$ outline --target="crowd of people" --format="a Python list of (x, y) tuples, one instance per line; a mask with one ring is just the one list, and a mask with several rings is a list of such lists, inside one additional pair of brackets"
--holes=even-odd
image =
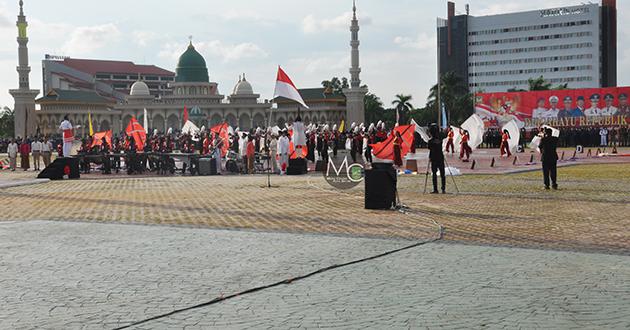
[(6, 152), (9, 160), (8, 168), (12, 171), (17, 170), (17, 160), (19, 155), (20, 163), (20, 168), (25, 171), (30, 170), (31, 157), (33, 161), (33, 166), (36, 171), (39, 171), (49, 165), (52, 159), (53, 147), (53, 142), (46, 137), (37, 137), (39, 138), (7, 139), (0, 141), (0, 151)]
[(84, 171), (89, 171), (89, 164), (97, 158), (88, 156), (106, 155), (112, 161), (110, 165), (103, 159), (103, 173), (109, 173), (113, 170), (120, 170), (121, 158), (129, 164), (132, 160), (123, 156), (136, 154), (151, 155), (138, 158), (143, 164), (136, 168), (136, 172), (153, 171), (160, 173), (175, 173), (174, 163), (171, 159), (179, 155), (197, 155), (184, 161), (180, 171), (194, 173), (198, 170), (198, 157), (207, 157), (215, 160), (217, 171), (248, 174), (264, 172), (268, 169), (273, 173), (286, 174), (290, 158), (297, 157), (304, 158), (313, 162), (318, 160), (327, 161), (329, 154), (336, 158), (339, 149), (346, 149), (354, 162), (368, 162), (373, 159), (369, 145), (386, 140), (389, 133), (383, 122), (366, 128), (362, 125), (352, 125), (349, 130), (339, 130), (336, 125), (309, 125), (303, 128), (304, 136), (300, 139), (293, 131), (293, 126), (282, 129), (276, 128), (258, 128), (247, 131), (231, 130), (226, 134), (208, 131), (203, 131), (193, 134), (178, 132), (166, 134), (156, 132), (146, 137), (145, 143), (141, 148), (136, 145), (136, 139), (122, 134), (112, 137), (109, 143), (104, 136), (101, 141), (95, 141), (90, 137), (83, 138), (78, 153), (83, 158), (82, 167)]
[[(630, 147), (630, 127), (615, 127), (598, 127), (564, 128), (558, 140), (558, 147), (575, 147), (579, 145), (586, 147)], [(481, 147), (484, 148), (500, 148), (501, 145), (503, 132), (496, 128), (490, 128), (485, 133)], [(527, 129), (523, 128), (520, 132), (520, 143), (525, 147), (539, 132), (538, 128)]]
[[(154, 133), (147, 136), (143, 146), (136, 146), (136, 139), (123, 133), (95, 142), (92, 137), (83, 137), (78, 153), (83, 156), (82, 169), (89, 172), (91, 163), (102, 164), (103, 174), (121, 170), (122, 164), (131, 172), (153, 171), (159, 173), (175, 173), (176, 167), (170, 153), (193, 154), (214, 159), (218, 172), (247, 173), (263, 172), (268, 168), (274, 173), (285, 174), (290, 160), (296, 154), (313, 162), (319, 160), (327, 162), (329, 153), (335, 157), (340, 149), (346, 149), (354, 162), (372, 162), (371, 145), (385, 140), (392, 133), (383, 122), (367, 125), (354, 123), (346, 129), (340, 129), (336, 126), (310, 124), (299, 128), (306, 133), (301, 141), (296, 141), (292, 133), (293, 127), (279, 128), (258, 128), (245, 131), (231, 130), (226, 134), (208, 131), (186, 134), (180, 132)], [(50, 163), (53, 153), (63, 156), (61, 135), (20, 139), (0, 140), (0, 152), (7, 152), (9, 157), (9, 169), (16, 170), (18, 156), (21, 169), (27, 170), (32, 166), (38, 172)], [(564, 129), (558, 140), (558, 147), (573, 147), (579, 145), (587, 147), (614, 146), (625, 147), (630, 145), (630, 129), (626, 127), (585, 127)], [(506, 133), (494, 128), (486, 129), (480, 148), (501, 148), (503, 153), (510, 152), (506, 148)], [(539, 133), (539, 129), (520, 129), (520, 141), (524, 148)], [(468, 136), (466, 130), (460, 130), (461, 141), (460, 158), (465, 161), (470, 157), (470, 150), (467, 146)], [(199, 167), (195, 157), (184, 162), (180, 171), (194, 173)], [(413, 143), (414, 147), (429, 147), (416, 132)], [(153, 156), (134, 159), (123, 155), (153, 154)], [(394, 140), (394, 150), (401, 144), (400, 137), (396, 136)], [(448, 141), (452, 138), (453, 132), (448, 129), (444, 134)], [(445, 149), (453, 151), (453, 144), (449, 142)]]

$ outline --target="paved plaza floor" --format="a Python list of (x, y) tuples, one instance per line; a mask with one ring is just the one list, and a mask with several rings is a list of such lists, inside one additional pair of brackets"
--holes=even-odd
[[(448, 195), (423, 195), (424, 176), (400, 176), (399, 197), (408, 207), (407, 212), (364, 210), (362, 185), (346, 192), (332, 189), (321, 176), (272, 177), (273, 188), (265, 188), (265, 176), (175, 177), (131, 177), (49, 182), (0, 189), (3, 210), (0, 222), (0, 329), (58, 328), (110, 329), (132, 325), (132, 329), (213, 328), (406, 328), (629, 328), (630, 318), (630, 164), (600, 164), (560, 168), (560, 191), (543, 191), (539, 172), (502, 175), (468, 175), (456, 178), (457, 190), (449, 177)], [(281, 284), (196, 308), (215, 299), (280, 282)], [(292, 280), (316, 270), (369, 258), (298, 280)], [(1, 172), (0, 176), (7, 180), (26, 178), (23, 174)], [(372, 257), (400, 249), (404, 250), (377, 258)]]

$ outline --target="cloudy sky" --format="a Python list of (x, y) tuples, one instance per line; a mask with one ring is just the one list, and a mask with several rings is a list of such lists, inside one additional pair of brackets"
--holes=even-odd
[[(178, 57), (185, 49), (189, 34), (208, 63), (211, 80), (218, 82), (220, 93), (228, 94), (241, 73), (245, 73), (257, 93), (268, 99), (273, 91), (276, 66), (281, 64), (299, 87), (318, 87), (322, 80), (335, 76), (347, 76), (350, 58), (348, 26), (351, 14), (351, 0), (181, 0), (177, 1), (129, 0), (92, 1), (78, 0), (49, 1), (45, 0), (25, 0), (25, 10), (29, 24), (31, 75), (31, 87), (41, 89), (41, 60), (45, 54), (63, 55), (78, 58), (129, 60), (139, 63), (152, 64), (174, 71)], [(416, 105), (423, 105), (436, 76), (436, 51), (435, 28), (436, 16), (445, 17), (446, 0), (358, 0), (360, 25), (362, 81), (388, 104), (396, 93), (412, 94)], [(15, 21), (18, 10), (17, 1), (0, 0), (0, 80), (0, 106), (14, 105), (8, 89), (17, 87), (17, 50)], [(578, 4), (580, 0), (469, 0), (472, 15), (484, 15)], [(630, 41), (630, 24), (619, 23), (619, 85), (630, 85)], [(620, 23), (630, 19), (630, 1), (618, 1)], [(462, 12), (467, 1), (457, 1), (457, 12)]]

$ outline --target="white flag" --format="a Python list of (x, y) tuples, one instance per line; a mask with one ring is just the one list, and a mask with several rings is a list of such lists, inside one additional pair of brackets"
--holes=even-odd
[(472, 114), (461, 126), (461, 128), (469, 132), (469, 141), (468, 143), (471, 149), (474, 150), (483, 142), (483, 138), (485, 131), (485, 126), (483, 120), (476, 114)]
[(145, 134), (148, 134), (148, 117), (147, 110), (148, 109), (144, 108), (143, 119), (143, 125), (145, 132)]
[(510, 136), (509, 140), (508, 141), (508, 145), (511, 152), (514, 152), (520, 141), (520, 134), (518, 126), (516, 121), (515, 120), (511, 120), (511, 121), (504, 125), (500, 132), (507, 130)]

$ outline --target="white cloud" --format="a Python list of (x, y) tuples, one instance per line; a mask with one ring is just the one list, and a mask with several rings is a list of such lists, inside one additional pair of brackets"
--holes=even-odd
[[(328, 31), (345, 31), (349, 28), (352, 17), (352, 12), (346, 12), (339, 16), (329, 19), (319, 19), (312, 15), (307, 15), (302, 21), (302, 29), (304, 33), (309, 34), (313, 34)], [(372, 23), (371, 17), (365, 15), (361, 15), (360, 19), (360, 23), (362, 26), (369, 25)]]
[(303, 72), (307, 75), (315, 75), (323, 80), (330, 78), (333, 76), (341, 76), (348, 75), (348, 69), (350, 66), (350, 55), (346, 52), (330, 52), (332, 53), (321, 54), (317, 54), (311, 57), (295, 58), (289, 60), (286, 68), (294, 68), (295, 71)]
[(259, 12), (248, 10), (229, 10), (221, 13), (221, 18), (226, 21), (244, 21), (248, 24), (255, 23), (267, 26), (272, 26), (275, 22), (274, 18), (266, 16), (264, 16)]
[(134, 42), (138, 45), (142, 47), (145, 47), (149, 45), (149, 43), (159, 38), (159, 36), (157, 33), (149, 31), (139, 31), (137, 30), (132, 32)]
[(90, 54), (97, 50), (102, 48), (113, 42), (117, 41), (121, 35), (121, 32), (115, 24), (111, 23), (102, 25), (77, 27), (70, 35), (70, 37), (61, 48), (67, 54), (72, 54), (72, 56), (85, 55)]
[[(267, 58), (269, 55), (266, 51), (256, 44), (249, 42), (234, 44), (226, 43), (220, 40), (214, 40), (207, 42), (194, 42), (195, 49), (207, 58), (206, 61), (210, 61), (214, 58), (219, 58), (224, 62), (228, 62), (237, 61), (242, 59), (255, 58)], [(176, 60), (185, 50), (187, 45), (179, 43), (167, 43), (158, 54), (159, 57)], [(211, 57), (206, 57), (207, 53)]]
[(425, 33), (420, 33), (416, 38), (412, 38), (408, 37), (398, 36), (394, 38), (394, 43), (401, 46), (402, 48), (406, 48), (422, 50), (426, 50), (435, 49), (437, 44), (436, 36), (430, 36)]
[(4, 8), (0, 7), (0, 28), (5, 28), (14, 26), (13, 25), (13, 23), (9, 17), (8, 13)]

